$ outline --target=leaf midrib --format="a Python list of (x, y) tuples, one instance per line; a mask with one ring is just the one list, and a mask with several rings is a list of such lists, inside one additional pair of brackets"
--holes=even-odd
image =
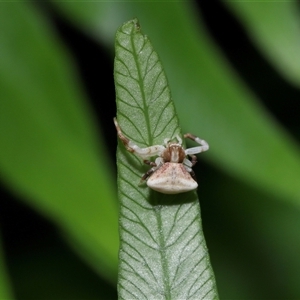
[(160, 248), (158, 250), (160, 253), (162, 269), (163, 280), (163, 284), (165, 293), (164, 292), (165, 298), (166, 300), (171, 299), (170, 283), (169, 276), (168, 265), (168, 261), (166, 258), (166, 251), (165, 253), (166, 246), (164, 237), (162, 233), (162, 227), (161, 210), (162, 206), (159, 206), (154, 208), (158, 226), (158, 232), (159, 232), (158, 236), (159, 244)]
[[(161, 206), (153, 207), (157, 221), (158, 229), (159, 235), (158, 233), (159, 248), (158, 250), (160, 254), (162, 270), (163, 281), (164, 293), (166, 300), (171, 299), (170, 284), (168, 270), (168, 265), (166, 257), (165, 248), (165, 242), (164, 237), (162, 233), (161, 207)], [(153, 143), (152, 135), (150, 127), (150, 120), (149, 116), (148, 107), (146, 103), (146, 99), (142, 77), (142, 72), (138, 62), (138, 56), (134, 42), (133, 34), (130, 39), (133, 51), (133, 55), (137, 70), (138, 74), (138, 81), (141, 92), (144, 110), (144, 114), (145, 116), (148, 135), (148, 146), (152, 145)], [(140, 51), (144, 48), (146, 42), (144, 37), (143, 41), (143, 45)], [(144, 200), (147, 201), (147, 199)]]
[[(142, 75), (142, 72), (139, 66), (138, 58), (138, 54), (134, 43), (134, 36), (130, 34), (131, 47), (132, 45), (134, 61), (135, 62), (138, 74), (138, 83), (141, 91), (143, 104), (144, 113), (146, 121), (147, 134), (148, 138), (148, 142), (147, 146), (149, 146), (153, 144), (153, 141), (150, 126), (150, 122), (148, 110), (148, 107), (146, 103), (146, 98), (144, 90)], [(145, 38), (143, 37), (144, 38), (143, 41), (144, 42), (142, 47), (141, 50), (144, 48), (145, 44)], [(135, 30), (139, 30), (136, 28), (135, 26)]]

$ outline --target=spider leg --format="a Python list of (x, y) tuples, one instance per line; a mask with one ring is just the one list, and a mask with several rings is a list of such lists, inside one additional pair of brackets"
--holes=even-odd
[(183, 163), (187, 170), (190, 172), (190, 170), (193, 166), (192, 162), (190, 160), (186, 158), (184, 158)]
[(197, 159), (196, 155), (190, 155), (192, 164), (193, 167), (197, 162)]
[(168, 146), (168, 144), (171, 139), (170, 138), (166, 138), (165, 140), (164, 138), (164, 145)]
[(120, 127), (116, 118), (113, 118), (114, 122), (117, 132), (118, 136), (123, 143), (125, 147), (128, 151), (133, 153), (134, 152), (135, 152), (133, 148), (131, 147), (130, 146), (131, 141), (126, 137), (124, 135)]
[[(167, 147), (168, 145), (168, 143), (172, 140), (174, 139), (172, 138), (166, 138), (165, 140), (164, 138), (164, 143)], [(178, 144), (182, 145), (182, 140), (179, 135), (176, 135), (175, 139), (176, 138), (178, 142)]]
[(136, 153), (139, 156), (144, 160), (153, 156), (156, 156), (161, 154), (165, 149), (165, 147), (161, 145), (156, 145), (144, 148), (141, 148), (135, 144), (124, 135), (120, 127), (116, 118), (114, 118), (114, 123), (119, 137), (122, 142), (127, 150), (132, 153)]
[(182, 145), (182, 140), (179, 135), (176, 135), (176, 138), (179, 144)]
[(141, 178), (140, 184), (141, 184), (146, 180), (156, 171), (157, 167), (153, 167), (147, 171)]
[(192, 178), (196, 181), (198, 180), (196, 179), (194, 171), (192, 170), (192, 166), (193, 166), (192, 162), (186, 158), (185, 158), (183, 162), (183, 164), (185, 168), (187, 171), (188, 172), (189, 172)]
[(202, 146), (200, 146), (186, 149), (185, 152), (188, 155), (192, 157), (192, 164), (194, 161), (194, 164), (198, 161), (194, 158), (193, 157), (194, 154), (200, 153), (208, 150), (209, 148), (209, 147), (208, 143), (204, 140), (200, 139), (200, 138), (193, 135), (189, 133), (188, 133), (183, 136), (186, 138), (188, 138), (196, 142)]
[(140, 183), (141, 184), (151, 176), (163, 163), (163, 159), (161, 157), (157, 157), (155, 161), (155, 162), (150, 161), (148, 160), (144, 160), (144, 163), (149, 165), (153, 167), (147, 171), (142, 177)]
[(146, 164), (151, 165), (149, 166), (156, 167), (157, 166), (156, 163), (149, 160), (144, 160), (143, 162)]
[(193, 179), (197, 182), (197, 179), (193, 170), (191, 170), (190, 174)]

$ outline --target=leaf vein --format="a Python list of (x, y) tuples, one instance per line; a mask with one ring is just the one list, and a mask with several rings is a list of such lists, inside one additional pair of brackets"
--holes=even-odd
[[(160, 69), (159, 73), (154, 75), (156, 76), (156, 77), (152, 85), (151, 92), (151, 98), (152, 100), (152, 96), (157, 86), (157, 83), (159, 79), (161, 74), (163, 74), (163, 69)], [(152, 103), (155, 102), (160, 95), (158, 96), (154, 99), (150, 102)], [(165, 83), (164, 89), (168, 89), (168, 87)], [(155, 61), (157, 62), (153, 65), (153, 69), (157, 63), (158, 65), (158, 61)], [(149, 72), (150, 74), (150, 71)]]
[[(152, 211), (152, 208), (148, 207), (146, 207), (140, 204), (140, 202), (136, 202), (132, 197), (130, 197), (122, 191), (121, 190), (121, 194), (125, 197), (132, 201), (133, 202), (142, 209), (144, 210), (151, 211)], [(143, 198), (143, 200), (147, 201), (143, 194), (140, 193)], [(122, 207), (124, 206), (122, 203)]]
[[(165, 129), (176, 117), (174, 114), (169, 120), (167, 123), (165, 121), (165, 126), (160, 128), (162, 129), (157, 133), (154, 132), (153, 135), (156, 137), (160, 136)], [(175, 136), (171, 137), (172, 138)]]
[[(132, 274), (136, 274), (137, 271), (136, 268), (132, 267), (127, 261), (124, 261), (124, 265), (126, 265), (132, 270), (124, 269), (123, 267), (123, 270), (127, 272)], [(154, 291), (156, 290), (152, 287), (154, 286), (150, 286), (148, 280), (146, 280), (143, 276), (142, 277), (140, 273), (137, 273), (139, 278), (146, 283), (146, 285), (152, 289)], [(157, 279), (155, 277), (155, 279), (157, 283)], [(159, 283), (158, 286), (160, 286)]]
[(143, 240), (139, 237), (134, 234), (129, 230), (121, 224), (121, 226), (120, 227), (131, 236), (137, 240), (137, 241), (141, 242), (144, 246), (148, 247), (153, 250), (156, 250), (157, 252), (157, 248), (154, 247), (148, 244)]
[[(193, 267), (189, 272), (189, 274), (193, 274), (192, 273), (196, 268), (199, 264), (200, 265), (203, 260), (204, 260), (205, 256), (203, 256)], [(187, 276), (185, 277), (178, 283), (176, 283), (176, 286), (177, 288), (187, 281), (190, 278)], [(206, 268), (196, 277), (199, 278), (200, 278), (202, 274), (206, 269)], [(181, 263), (180, 266), (182, 265)], [(175, 280), (174, 281), (175, 283)]]
[[(143, 141), (143, 142), (145, 145), (149, 145), (144, 138), (144, 134), (143, 136), (140, 130), (132, 121), (129, 117), (124, 114), (120, 112), (118, 113), (123, 116), (123, 118), (127, 119), (128, 122), (132, 124), (132, 125), (139, 134), (139, 135)], [(136, 137), (134, 138), (127, 134), (126, 135), (129, 139), (138, 143)], [(141, 141), (140, 144), (142, 144)]]
[[(130, 280), (125, 278), (124, 276), (120, 276), (120, 278), (121, 278), (125, 281), (126, 281), (130, 283), (139, 290), (142, 295), (143, 295), (145, 299), (147, 299), (146, 295)], [(136, 297), (132, 292), (125, 288), (126, 287), (121, 284), (118, 285), (121, 286), (122, 286), (125, 291), (129, 294), (131, 294), (134, 298), (131, 299), (136, 299)]]
[[(196, 289), (196, 291), (190, 296), (188, 297), (191, 298), (201, 289), (210, 281), (211, 281), (212, 277), (211, 275), (208, 279), (207, 277), (207, 280), (200, 285), (198, 289)], [(206, 297), (208, 294), (209, 293), (214, 290), (211, 289), (210, 290), (206, 292), (207, 293), (203, 295), (202, 299), (207, 299)], [(196, 279), (193, 284), (190, 288), (190, 291), (196, 282), (198, 280)], [(200, 277), (203, 273), (203, 272), (207, 271), (205, 270), (207, 269), (203, 270), (199, 276)]]
[[(180, 237), (187, 235), (189, 235), (186, 233), (190, 230), (190, 226), (196, 221), (198, 216), (196, 215), (193, 220), (188, 224), (190, 225), (186, 225), (185, 229), (180, 233)], [(179, 241), (177, 240), (176, 240), (172, 243), (167, 245), (166, 248), (170, 248), (171, 247)], [(196, 230), (196, 232), (193, 236), (192, 238), (193, 238), (200, 233), (197, 232)], [(191, 240), (191, 238), (190, 238), (187, 243), (188, 244)]]
[(116, 56), (116, 61), (114, 62), (118, 63), (117, 62), (121, 63), (126, 70), (127, 70), (128, 74), (124, 74), (119, 71), (115, 70), (114, 72), (115, 74), (119, 74), (123, 76), (128, 76), (129, 73), (131, 78), (132, 77), (133, 78), (131, 74), (131, 72), (129, 68), (128, 67), (121, 58)]
[[(142, 108), (139, 104), (139, 103), (134, 96), (129, 90), (128, 88), (127, 90), (127, 87), (118, 82), (119, 83), (117, 83), (119, 87), (123, 88), (131, 97), (136, 104), (138, 108), (140, 108), (142, 111)], [(124, 102), (129, 105), (127, 102), (123, 101)]]
[(138, 220), (138, 221), (133, 220), (129, 218), (130, 217), (124, 215), (125, 218), (135, 223), (140, 225), (144, 228), (151, 238), (156, 245), (157, 243), (157, 242), (149, 230), (144, 224), (140, 218), (134, 211), (127, 207), (128, 206), (123, 205), (123, 207), (124, 207), (130, 211)]
[[(142, 254), (135, 248), (131, 245), (125, 241), (124, 240), (124, 244), (125, 244), (138, 254), (140, 258), (144, 263), (145, 267), (148, 269), (152, 276), (154, 281), (156, 281), (157, 285), (159, 285), (158, 281), (152, 270)], [(134, 257), (132, 257), (126, 250), (127, 255), (128, 255), (137, 261), (140, 261), (138, 260)]]

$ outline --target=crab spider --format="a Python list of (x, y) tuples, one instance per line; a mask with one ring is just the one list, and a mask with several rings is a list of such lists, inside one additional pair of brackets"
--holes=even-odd
[[(135, 144), (124, 135), (115, 117), (114, 121), (118, 136), (128, 151), (135, 154), (143, 159), (144, 162), (152, 167), (142, 176), (141, 181), (147, 181), (147, 185), (154, 190), (166, 194), (174, 194), (186, 192), (194, 190), (198, 187), (192, 167), (196, 164), (197, 161), (196, 154), (209, 150), (209, 146), (207, 142), (189, 133), (185, 134), (183, 138), (188, 138), (201, 145), (196, 147), (185, 149), (182, 146), (182, 140), (177, 134), (176, 138), (178, 143), (172, 142), (172, 139), (164, 139), (164, 145), (155, 145), (144, 148), (141, 148)], [(154, 163), (148, 159), (153, 157), (157, 156)], [(187, 157), (191, 157), (190, 161)]]

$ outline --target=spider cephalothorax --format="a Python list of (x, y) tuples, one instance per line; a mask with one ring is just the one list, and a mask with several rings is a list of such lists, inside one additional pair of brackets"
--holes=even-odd
[[(142, 181), (147, 180), (147, 185), (154, 190), (167, 194), (175, 194), (190, 191), (196, 189), (198, 185), (195, 178), (192, 168), (197, 161), (195, 154), (203, 152), (209, 149), (207, 142), (189, 133), (184, 135), (185, 138), (189, 138), (202, 146), (185, 149), (182, 146), (182, 140), (177, 134), (176, 138), (179, 143), (170, 142), (171, 139), (164, 139), (164, 145), (155, 145), (145, 148), (141, 148), (136, 145), (126, 137), (124, 135), (115, 117), (114, 121), (117, 131), (119, 137), (125, 146), (127, 150), (140, 156), (146, 164), (147, 164), (153, 167), (142, 176)], [(154, 162), (149, 161), (148, 159), (155, 156), (157, 156)], [(191, 156), (191, 161), (186, 157)]]

